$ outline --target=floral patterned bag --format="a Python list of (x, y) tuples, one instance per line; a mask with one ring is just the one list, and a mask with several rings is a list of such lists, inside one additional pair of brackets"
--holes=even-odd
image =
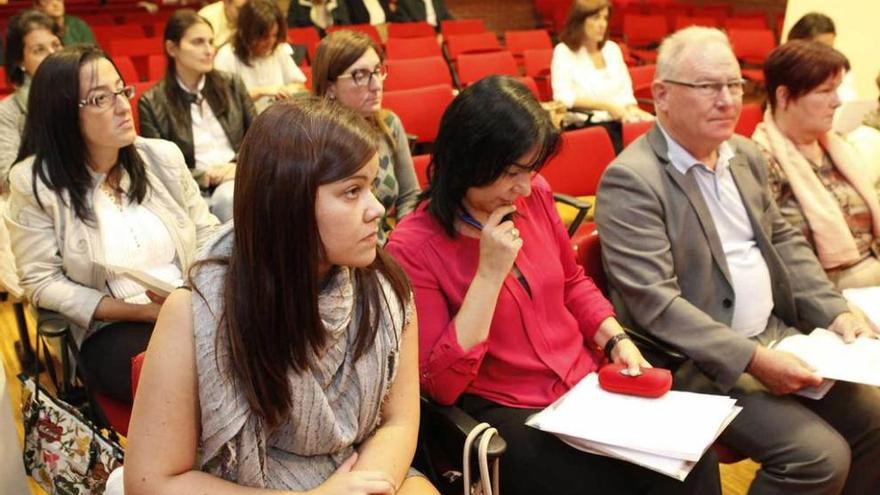
[[(117, 442), (108, 438), (72, 406), (52, 396), (30, 376), (23, 373), (18, 376), (22, 383), (22, 413), (24, 428), (24, 464), (27, 472), (47, 493), (77, 495), (102, 494), (110, 472), (123, 463), (123, 450)], [(42, 339), (38, 339), (37, 354)]]

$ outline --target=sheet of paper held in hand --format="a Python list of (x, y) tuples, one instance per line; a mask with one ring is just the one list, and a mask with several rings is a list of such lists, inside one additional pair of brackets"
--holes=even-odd
[(776, 345), (776, 349), (794, 354), (815, 368), (818, 375), (824, 378), (880, 386), (880, 339), (859, 338), (847, 345), (837, 333), (817, 328), (808, 335), (793, 335), (785, 338)]
[(607, 392), (599, 387), (597, 374), (588, 375), (552, 405), (529, 418), (526, 425), (554, 434), (573, 447), (589, 452), (625, 460), (681, 480), (685, 478), (693, 466), (740, 410), (731, 397), (672, 391), (657, 399), (651, 399)]
[(845, 289), (842, 292), (843, 296), (850, 302), (854, 304), (866, 314), (866, 315), (875, 325), (880, 326), (880, 287), (865, 287), (867, 288)]
[(175, 281), (176, 283), (169, 282), (161, 279), (145, 271), (132, 268), (109, 264), (104, 264), (105, 268), (119, 276), (123, 276), (139, 284), (145, 288), (162, 297), (166, 297), (181, 284), (180, 280)]

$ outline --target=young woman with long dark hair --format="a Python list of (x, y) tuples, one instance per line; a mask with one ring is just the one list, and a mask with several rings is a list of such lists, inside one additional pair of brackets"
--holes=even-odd
[(256, 119), (241, 148), (235, 188), (234, 222), (227, 224), (191, 272), (192, 291), (173, 292), (164, 307), (146, 357), (129, 432), (125, 472), (126, 494), (228, 493), (341, 494), (436, 494), (431, 484), (409, 468), (415, 448), (419, 416), (417, 364), (418, 337), (409, 285), (401, 269), (376, 245), (377, 227), (384, 210), (370, 189), (379, 169), (375, 133), (360, 117), (339, 106), (313, 98), (274, 105)]

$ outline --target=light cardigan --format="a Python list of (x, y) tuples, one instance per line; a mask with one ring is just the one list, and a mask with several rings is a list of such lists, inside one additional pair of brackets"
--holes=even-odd
[(509, 407), (542, 408), (551, 404), (586, 375), (596, 369), (603, 357), (593, 351), (595, 335), (601, 322), (614, 315), (613, 308), (576, 262), (568, 234), (556, 211), (549, 186), (540, 175), (533, 180), (532, 195), (516, 200), (517, 214), (514, 221), (524, 243), (514, 262), (530, 286), (531, 296), (513, 274), (507, 276), (500, 291), (487, 339), (464, 351), (458, 343), (455, 319), (477, 270), (480, 256), (480, 240), (460, 235), (450, 238), (424, 204), (404, 219), (391, 234), (386, 250), (401, 264), (412, 282), (419, 323), (419, 358), (421, 390), (441, 404), (453, 404), (462, 393), (473, 394)]
[[(104, 253), (101, 232), (97, 226), (87, 224), (76, 216), (66, 191), (59, 196), (40, 181), (35, 185), (44, 208), (39, 207), (34, 191), (33, 156), (14, 166), (10, 174), (11, 193), (6, 219), (26, 298), (35, 306), (59, 312), (73, 323), (73, 333), (78, 344), (106, 323), (93, 321), (93, 315), (101, 299), (110, 295), (107, 289), (107, 272), (103, 265)], [(197, 251), (214, 232), (219, 222), (210, 212), (176, 145), (164, 140), (137, 138), (134, 144), (145, 165), (150, 186), (142, 204), (159, 217), (171, 235), (183, 274), (195, 257)], [(104, 175), (94, 173), (92, 192), (86, 199), (91, 208)], [(129, 184), (129, 176), (123, 172), (120, 185), (125, 190)]]
[[(763, 122), (757, 126), (752, 139), (766, 150), (777, 162), (785, 174), (812, 232), (818, 258), (825, 270), (850, 266), (861, 259), (854, 239), (838, 202), (830, 194), (819, 179), (809, 163), (790, 139), (783, 135), (774, 122), (772, 113), (769, 108), (765, 113)], [(830, 156), (835, 167), (862, 198), (871, 212), (872, 228), (875, 238), (880, 237), (880, 203), (868, 168), (863, 164), (855, 151), (841, 138), (832, 132), (828, 132), (818, 137), (821, 146)]]
[[(577, 99), (590, 99), (610, 102), (624, 107), (638, 104), (633, 93), (632, 82), (620, 48), (615, 42), (608, 40), (601, 50), (606, 65), (604, 69), (597, 69), (584, 46), (573, 52), (563, 43), (557, 44), (553, 51), (551, 70), (551, 80), (554, 100), (562, 103), (568, 108), (573, 108)], [(603, 111), (594, 112), (593, 121), (604, 121), (611, 120), (611, 115)]]

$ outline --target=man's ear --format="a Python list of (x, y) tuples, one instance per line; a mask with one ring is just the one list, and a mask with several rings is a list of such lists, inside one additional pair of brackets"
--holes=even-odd
[(655, 107), (655, 110), (658, 114), (660, 111), (667, 112), (668, 110), (668, 96), (669, 88), (667, 84), (658, 80), (654, 80), (651, 85), (651, 89)]

